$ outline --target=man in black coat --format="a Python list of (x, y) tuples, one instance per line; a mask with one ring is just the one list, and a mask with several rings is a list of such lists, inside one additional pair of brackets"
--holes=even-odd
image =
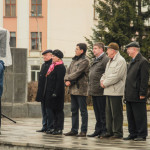
[(124, 140), (131, 140), (140, 141), (144, 141), (146, 140), (147, 132), (147, 117), (146, 102), (146, 98), (148, 87), (149, 74), (148, 71), (148, 62), (145, 57), (144, 58), (140, 52), (140, 47), (138, 43), (136, 42), (131, 42), (126, 46), (128, 54), (132, 57), (132, 59), (128, 67), (127, 77), (125, 87), (125, 97), (127, 112), (128, 125), (129, 135), (128, 137), (124, 138)]
[(46, 74), (49, 68), (49, 67), (52, 63), (52, 50), (47, 50), (42, 53), (44, 61), (44, 63), (42, 65), (39, 77), (38, 85), (38, 89), (36, 99), (36, 101), (41, 102), (42, 118), (42, 128), (41, 130), (37, 130), (37, 132), (44, 132), (49, 131), (53, 129), (53, 118), (51, 114), (51, 109), (47, 108), (45, 103), (45, 99), (46, 85), (47, 84), (46, 79)]

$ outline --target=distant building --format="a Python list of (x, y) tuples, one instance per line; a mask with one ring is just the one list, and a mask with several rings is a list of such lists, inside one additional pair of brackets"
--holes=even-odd
[(94, 0), (0, 0), (0, 26), (9, 30), (11, 35), (10, 43), (11, 47), (22, 48), (28, 48), (28, 81), (34, 81), (38, 79), (38, 75), (40, 68), (40, 64), (42, 64), (43, 60), (40, 56), (39, 46), (39, 36), (40, 38), (42, 51), (49, 49), (59, 49), (63, 51), (65, 57), (64, 62), (67, 67), (70, 63), (71, 59), (74, 55), (75, 45), (80, 42), (85, 42), (84, 37), (88, 37), (93, 34), (91, 29), (96, 22), (96, 18), (95, 13), (93, 8)]

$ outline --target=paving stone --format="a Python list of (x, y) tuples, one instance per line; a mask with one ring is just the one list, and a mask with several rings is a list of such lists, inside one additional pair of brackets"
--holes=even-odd
[[(2, 125), (0, 139), (0, 150), (36, 150), (68, 150), (121, 150), (128, 150), (126, 149), (135, 150), (149, 150), (150, 148), (150, 139), (148, 136), (147, 141), (141, 142), (129, 141), (125, 141), (121, 139), (114, 140), (108, 139), (98, 139), (97, 137), (93, 138), (83, 137), (85, 138), (71, 137), (67, 137), (63, 135), (58, 135), (56, 136), (52, 135), (48, 135), (44, 133), (37, 133), (36, 130), (41, 129), (41, 122), (42, 122), (41, 118), (13, 118), (18, 122), (15, 124), (4, 118), (2, 120)], [(88, 130), (88, 134), (92, 133), (94, 131), (95, 123), (95, 119), (93, 111), (89, 111), (89, 119)], [(66, 118), (65, 117), (64, 132), (65, 133), (71, 130), (71, 118), (70, 117)], [(124, 136), (128, 136), (128, 131), (127, 126), (123, 126), (124, 132)]]

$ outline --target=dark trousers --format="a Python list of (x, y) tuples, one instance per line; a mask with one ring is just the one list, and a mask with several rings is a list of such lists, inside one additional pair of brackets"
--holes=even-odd
[(72, 120), (72, 128), (71, 130), (76, 133), (78, 133), (79, 125), (79, 109), (80, 109), (82, 121), (81, 128), (81, 132), (87, 133), (85, 132), (87, 132), (88, 118), (87, 105), (86, 100), (86, 96), (72, 95), (71, 96), (71, 104)]
[(107, 132), (106, 131), (106, 122), (105, 113), (106, 101), (106, 97), (104, 96), (92, 96), (94, 111), (96, 120), (95, 131), (95, 132), (99, 134)]
[(121, 136), (123, 136), (123, 111), (122, 100), (122, 96), (107, 96), (106, 99), (106, 124), (107, 132), (112, 135)]
[(131, 136), (144, 137), (146, 137), (148, 135), (147, 130), (147, 117), (146, 102), (140, 102), (142, 103), (134, 102), (126, 102), (127, 111), (128, 127), (129, 132)]
[(1, 96), (0, 99), (0, 129), (1, 127), (1, 112), (2, 114), (1, 108), (2, 110), (1, 105)]
[(50, 108), (46, 107), (45, 102), (44, 100), (43, 102), (41, 102), (42, 117), (42, 127), (43, 125), (42, 129), (44, 129), (48, 130), (53, 129), (53, 126), (54, 122), (52, 110)]
[(57, 130), (63, 130), (64, 126), (64, 111), (62, 110), (52, 110), (54, 118), (54, 129)]

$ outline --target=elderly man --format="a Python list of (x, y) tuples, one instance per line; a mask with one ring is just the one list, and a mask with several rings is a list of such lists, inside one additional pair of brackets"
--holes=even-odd
[(128, 67), (127, 76), (125, 87), (125, 98), (127, 110), (128, 128), (129, 132), (129, 136), (123, 139), (126, 140), (144, 141), (146, 140), (147, 132), (147, 120), (146, 101), (146, 97), (148, 89), (148, 82), (149, 78), (148, 67), (148, 62), (145, 57), (144, 58), (140, 52), (140, 48), (139, 43), (135, 42), (131, 42), (126, 46), (128, 55), (131, 57), (132, 57), (132, 59)]
[(44, 63), (42, 65), (39, 77), (38, 85), (38, 89), (36, 99), (36, 101), (41, 102), (42, 118), (42, 129), (36, 131), (39, 132), (44, 132), (51, 133), (53, 129), (53, 118), (51, 109), (49, 109), (46, 107), (45, 100), (45, 94), (46, 88), (45, 90), (46, 84), (46, 74), (52, 62), (52, 50), (47, 50), (42, 53), (44, 61)]
[(104, 95), (106, 95), (106, 124), (107, 132), (106, 134), (101, 136), (101, 138), (106, 138), (110, 137), (114, 139), (117, 138), (122, 138), (123, 136), (123, 119), (122, 98), (124, 94), (124, 90), (126, 77), (127, 66), (124, 58), (120, 55), (119, 51), (119, 47), (117, 43), (110, 43), (107, 48), (107, 52), (108, 56), (110, 59), (108, 63), (107, 64), (105, 72), (102, 77), (100, 81), (101, 83), (101, 87), (104, 88)]
[(93, 104), (95, 115), (96, 120), (95, 129), (94, 133), (93, 133), (87, 136), (89, 137), (93, 137), (98, 136), (105, 133), (106, 131), (106, 127), (105, 110), (106, 100), (106, 96), (103, 95), (103, 91), (104, 89), (100, 86), (99, 82), (102, 75), (105, 71), (106, 65), (109, 59), (104, 51), (104, 43), (100, 42), (99, 43), (95, 43), (93, 47), (93, 53), (95, 56), (95, 58), (92, 63), (90, 67), (89, 78), (88, 94), (92, 96)]

